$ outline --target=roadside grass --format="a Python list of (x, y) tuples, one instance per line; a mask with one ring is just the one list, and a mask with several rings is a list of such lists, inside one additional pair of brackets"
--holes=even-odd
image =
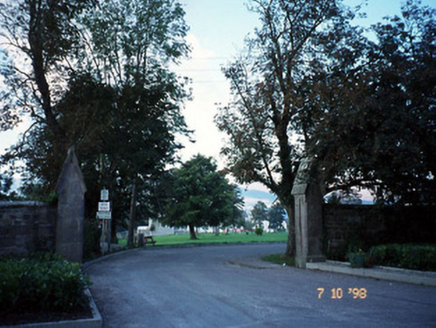
[(295, 258), (287, 257), (285, 255), (281, 254), (274, 254), (266, 256), (265, 256), (261, 258), (263, 261), (270, 262), (275, 264), (291, 266), (295, 266)]
[[(286, 242), (288, 237), (287, 232), (279, 232), (275, 233), (265, 233), (260, 236), (253, 233), (246, 234), (244, 233), (237, 233), (221, 234), (217, 236), (215, 234), (207, 233), (197, 234), (197, 240), (191, 240), (189, 234), (170, 235), (154, 236), (152, 237), (156, 242), (156, 246), (169, 245), (185, 245), (208, 244), (232, 244), (245, 243), (268, 242)], [(127, 239), (119, 239), (118, 244), (123, 246), (127, 246)]]

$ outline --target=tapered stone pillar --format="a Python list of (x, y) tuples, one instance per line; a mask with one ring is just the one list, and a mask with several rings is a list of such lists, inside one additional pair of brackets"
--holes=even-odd
[(86, 189), (81, 169), (74, 151), (73, 146), (68, 150), (68, 155), (63, 167), (57, 185), (56, 190), (58, 197), (57, 219), (56, 226), (56, 252), (72, 262), (77, 262), (82, 263), (83, 255), (84, 231), (84, 223), (85, 205), (84, 196)]
[(312, 179), (310, 174), (312, 163), (310, 159), (304, 159), (301, 163), (294, 184), (292, 191), (292, 195), (294, 196), (295, 210), (296, 258), (296, 266), (300, 268), (306, 268), (306, 263), (311, 262), (321, 262), (326, 261), (322, 251), (322, 208), (323, 198), (320, 187), (316, 180)]

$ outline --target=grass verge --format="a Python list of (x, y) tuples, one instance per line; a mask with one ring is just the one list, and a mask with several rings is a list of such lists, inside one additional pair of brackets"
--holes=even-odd
[[(264, 233), (263, 235), (259, 236), (252, 233), (248, 234), (242, 233), (221, 234), (217, 236), (214, 234), (197, 234), (198, 240), (191, 240), (189, 234), (172, 235), (154, 236), (152, 237), (156, 242), (156, 246), (169, 245), (185, 245), (208, 244), (232, 244), (245, 243), (268, 242), (286, 242), (288, 237), (287, 232), (280, 232), (276, 233)], [(127, 245), (127, 239), (120, 239), (118, 243), (123, 246)]]
[(291, 266), (295, 266), (295, 258), (286, 257), (285, 255), (281, 254), (274, 254), (266, 256), (260, 258), (264, 261), (270, 262), (275, 264)]

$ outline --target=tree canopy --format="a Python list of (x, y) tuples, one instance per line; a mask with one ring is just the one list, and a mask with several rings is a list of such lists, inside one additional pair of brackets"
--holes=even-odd
[[(394, 17), (367, 30), (351, 23), (359, 11), (344, 6), (341, 1), (319, 0), (307, 1), (253, 0), (251, 9), (259, 15), (262, 25), (246, 43), (246, 48), (234, 62), (224, 69), (225, 76), (229, 79), (234, 99), (228, 106), (221, 108), (216, 120), (218, 127), (228, 135), (228, 143), (221, 151), (228, 158), (227, 168), (241, 183), (261, 182), (277, 195), (289, 216), (289, 240), (287, 254), (293, 254), (293, 199), (291, 192), (299, 163), (304, 156), (315, 161), (312, 177), (325, 190), (363, 186), (371, 188), (378, 197), (390, 196), (397, 200), (404, 195), (422, 197), (424, 191), (434, 185), (433, 151), (435, 134), (434, 123), (435, 78), (434, 61), (435, 32), (434, 10), (419, 6), (419, 1), (408, 1), (403, 8), (402, 17)], [(368, 33), (375, 33), (375, 41), (367, 37)], [(435, 199), (430, 192), (426, 200)]]
[(260, 201), (258, 201), (254, 206), (252, 210), (251, 211), (251, 215), (253, 220), (258, 227), (262, 227), (263, 225), (262, 221), (266, 221), (268, 218), (268, 210), (267, 206), (264, 202)]
[[(367, 42), (354, 61), (354, 65), (347, 64), (343, 57), (331, 63), (339, 68), (345, 65), (353, 70), (338, 69), (332, 70), (328, 75), (320, 76), (318, 85), (321, 91), (316, 96), (320, 103), (312, 101), (318, 105), (321, 118), (315, 123), (307, 123), (312, 125), (312, 138), (319, 142), (312, 144), (310, 151), (318, 157), (320, 165), (326, 169), (326, 180), (341, 188), (360, 186), (370, 188), (378, 200), (411, 204), (427, 204), (434, 203), (436, 196), (434, 157), (436, 144), (435, 115), (436, 87), (436, 32), (435, 9), (420, 7), (418, 1), (408, 1), (402, 8), (402, 15), (388, 18), (370, 28), (377, 40), (373, 42)], [(308, 115), (303, 119), (308, 122)]]
[(173, 170), (169, 178), (171, 182), (170, 187), (168, 192), (166, 216), (161, 221), (165, 224), (174, 227), (188, 226), (190, 231), (191, 239), (196, 239), (195, 227), (208, 226), (218, 227), (222, 222), (230, 220), (234, 215), (234, 206), (238, 205), (235, 201), (235, 186), (231, 185), (227, 179), (217, 171), (217, 167), (212, 158), (205, 157), (201, 155), (197, 155), (185, 163), (179, 168)]
[[(188, 94), (186, 82), (169, 69), (169, 63), (177, 63), (190, 52), (185, 39), (188, 28), (184, 20), (184, 12), (180, 4), (175, 0), (131, 1), (19, 1), (1, 4), (0, 25), (1, 38), (9, 43), (4, 49), (9, 61), (1, 69), (8, 90), (0, 95), (2, 110), (2, 129), (11, 128), (19, 119), (21, 109), (30, 113), (33, 123), (20, 142), (3, 157), (3, 163), (12, 163), (21, 160), (25, 163), (24, 169), (30, 184), (28, 189), (48, 193), (54, 189), (67, 149), (74, 144), (88, 187), (88, 199), (92, 204), (90, 212), (96, 211), (99, 191), (104, 185), (110, 189), (114, 199), (115, 216), (122, 223), (130, 210), (132, 234), (137, 204), (149, 195), (144, 189), (150, 180), (156, 181), (167, 165), (173, 163), (180, 145), (176, 140), (176, 134), (189, 134), (181, 111)], [(43, 187), (38, 189), (31, 186), (36, 181)]]
[(303, 1), (265, 0), (251, 1), (253, 11), (259, 15), (262, 25), (255, 33), (254, 37), (247, 40), (246, 49), (235, 62), (224, 69), (225, 76), (230, 80), (234, 101), (227, 106), (222, 108), (216, 118), (217, 126), (229, 136), (229, 144), (221, 150), (228, 159), (228, 170), (242, 183), (261, 182), (277, 195), (288, 214), (290, 220), (289, 229), (290, 236), (287, 251), (288, 255), (293, 253), (294, 232), (293, 228), (294, 209), (291, 191), (301, 158), (306, 155), (306, 143), (296, 141), (299, 137), (303, 142), (304, 131), (299, 119), (301, 112), (310, 106), (306, 102), (304, 90), (308, 87), (307, 81), (317, 70), (328, 69), (324, 66), (314, 67), (309, 65), (323, 51), (322, 47), (332, 36), (345, 38), (353, 30), (349, 22), (353, 14), (340, 6), (340, 1), (320, 0)]
[(283, 223), (285, 221), (285, 217), (286, 213), (282, 206), (278, 203), (274, 203), (270, 208), (268, 211), (268, 215), (267, 219), (269, 223), (269, 229), (275, 230), (278, 231), (284, 230)]

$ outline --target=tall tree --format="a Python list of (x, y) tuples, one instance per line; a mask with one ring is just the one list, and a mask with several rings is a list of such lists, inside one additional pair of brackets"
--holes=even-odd
[[(90, 55), (82, 61), (85, 70), (89, 70), (103, 82), (113, 87), (117, 94), (116, 109), (109, 132), (105, 137), (107, 147), (101, 151), (108, 157), (112, 180), (121, 178), (132, 191), (129, 231), (129, 244), (133, 243), (133, 231), (135, 224), (135, 208), (138, 201), (135, 196), (145, 194), (138, 190), (138, 184), (163, 171), (164, 167), (174, 159), (175, 152), (180, 146), (175, 140), (175, 134), (179, 133), (184, 134), (188, 133), (183, 117), (180, 112), (182, 101), (188, 96), (183, 83), (168, 67), (168, 63), (177, 63), (181, 57), (186, 56), (189, 50), (185, 38), (188, 28), (184, 20), (184, 12), (180, 4), (173, 0), (133, 1), (119, 0), (101, 3), (100, 8), (82, 19), (89, 30)], [(116, 177), (118, 172), (123, 172), (123, 177)]]
[(335, 59), (330, 60), (331, 74), (320, 74), (310, 83), (318, 89), (309, 97), (312, 108), (318, 108), (317, 114), (301, 116), (302, 120), (309, 128), (311, 139), (318, 142), (312, 142), (310, 152), (316, 155), (328, 181), (335, 187), (347, 189), (353, 186), (365, 187), (371, 189), (379, 200), (412, 204), (430, 204), (435, 202), (436, 196), (435, 166), (436, 132), (435, 128), (436, 74), (436, 33), (435, 8), (421, 7), (419, 1), (407, 1), (403, 7), (401, 16), (390, 17), (370, 28), (376, 38), (376, 42), (366, 44), (362, 43), (352, 56), (337, 53), (338, 44), (328, 46), (332, 53), (336, 53)]
[(279, 231), (284, 230), (283, 227), (283, 223), (285, 220), (285, 215), (286, 213), (282, 206), (278, 203), (274, 203), (271, 207), (268, 212), (268, 216), (267, 219), (269, 223), (269, 229), (277, 230)]
[(253, 220), (257, 226), (262, 227), (262, 222), (267, 220), (268, 218), (268, 209), (267, 205), (263, 202), (262, 201), (258, 201), (254, 206), (252, 210), (251, 211), (251, 215)]
[(2, 115), (2, 128), (9, 128), (14, 126), (19, 120), (21, 112), (30, 113), (37, 124), (45, 124), (55, 136), (60, 148), (56, 151), (63, 152), (62, 144), (64, 136), (64, 132), (59, 125), (59, 117), (54, 105), (62, 94), (64, 89), (65, 75), (68, 76), (70, 53), (74, 53), (79, 45), (80, 35), (75, 19), (82, 11), (94, 5), (97, 2), (93, 0), (75, 1), (31, 0), (22, 0), (18, 1), (9, 1), (0, 4), (0, 36), (4, 53), (8, 55), (7, 64), (1, 67), (1, 74), (3, 75), (5, 84), (9, 87), (8, 92), (1, 93)]
[[(322, 45), (335, 32), (342, 36), (352, 30), (348, 22), (353, 16), (340, 6), (340, 1), (330, 0), (299, 0), (295, 1), (275, 0), (252, 0), (252, 8), (260, 17), (262, 24), (261, 28), (256, 30), (255, 37), (247, 41), (246, 53), (242, 54), (240, 58), (224, 70), (225, 75), (230, 81), (234, 99), (227, 107), (221, 108), (216, 120), (218, 127), (229, 135), (229, 144), (222, 151), (228, 159), (228, 168), (240, 183), (260, 182), (266, 186), (276, 195), (288, 213), (289, 221), (289, 238), (286, 253), (291, 256), (295, 253), (294, 222), (294, 203), (291, 191), (301, 157), (305, 155), (304, 131), (300, 128), (298, 116), (302, 110), (308, 107), (305, 96), (306, 79), (318, 70), (324, 70), (328, 67), (310, 65), (323, 50)], [(298, 136), (303, 142), (297, 142)]]
[[(165, 165), (173, 161), (180, 146), (174, 135), (188, 133), (181, 111), (183, 100), (188, 97), (184, 82), (169, 69), (169, 63), (176, 63), (189, 52), (185, 39), (188, 28), (184, 20), (184, 12), (180, 4), (173, 0), (132, 1), (120, 0), (116, 1), (11, 1), (1, 7), (2, 35), (10, 44), (7, 49), (11, 57), (22, 52), (34, 61), (33, 65), (19, 62), (14, 66), (9, 64), (2, 67), (2, 72), (12, 92), (2, 94), (3, 113), (1, 117), (4, 129), (10, 127), (20, 118), (15, 109), (25, 105), (36, 121), (20, 143), (11, 150), (4, 160), (13, 161), (19, 158), (25, 160), (30, 182), (40, 181), (47, 191), (53, 190), (67, 147), (75, 145), (88, 185), (88, 195), (92, 200), (94, 211), (100, 187), (109, 187), (115, 203), (118, 218), (124, 218), (129, 208), (135, 209), (141, 198), (149, 196), (144, 190), (149, 179), (163, 171)], [(134, 214), (142, 211), (131, 210), (132, 223), (129, 241), (133, 242)], [(57, 119), (53, 124), (50, 120), (50, 115)], [(90, 9), (90, 5), (96, 3), (97, 7)], [(50, 87), (38, 90), (40, 85)], [(44, 60), (40, 62), (41, 53)]]
[(217, 226), (226, 219), (232, 216), (234, 201), (234, 186), (231, 185), (226, 178), (217, 171), (217, 167), (212, 158), (208, 158), (201, 155), (197, 155), (172, 172), (171, 181), (172, 179), (170, 195), (167, 201), (167, 212), (166, 217), (162, 219), (163, 223), (173, 227), (188, 226), (189, 228), (191, 239), (196, 239), (195, 227), (206, 226)]

